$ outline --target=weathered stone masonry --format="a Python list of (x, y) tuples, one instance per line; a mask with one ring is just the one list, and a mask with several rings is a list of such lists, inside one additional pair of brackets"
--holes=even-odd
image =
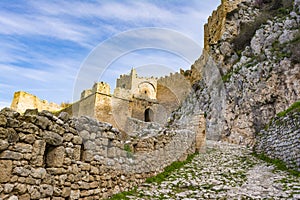
[(146, 177), (152, 176), (174, 161), (183, 159), (189, 154), (195, 151), (196, 132), (192, 131), (198, 125), (197, 120), (193, 120), (194, 125), (186, 126), (190, 129), (176, 130), (161, 128), (154, 135), (138, 139), (122, 140), (121, 135), (117, 129), (113, 128), (110, 124), (99, 122), (88, 117), (70, 118), (67, 113), (61, 113), (59, 117), (54, 116), (48, 111), (37, 112), (37, 110), (27, 110), (23, 115), (8, 109), (3, 109), (0, 114), (0, 199), (95, 199), (106, 198), (113, 194), (132, 187), (144, 181)]
[(274, 118), (271, 123), (267, 130), (263, 130), (257, 135), (255, 149), (258, 153), (262, 153), (274, 159), (279, 159), (285, 162), (287, 166), (296, 170), (300, 171), (300, 128), (299, 130), (300, 124), (300, 112), (295, 112), (293, 113), (289, 113), (287, 116), (279, 118), (279, 117)]

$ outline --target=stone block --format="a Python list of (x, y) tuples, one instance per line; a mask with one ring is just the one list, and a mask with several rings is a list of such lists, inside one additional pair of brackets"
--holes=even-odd
[(89, 140), (89, 141), (84, 142), (84, 149), (89, 150), (95, 150), (96, 148), (96, 144), (92, 141)]
[(61, 112), (58, 117), (60, 119), (65, 122), (66, 122), (70, 119), (70, 115), (66, 112)]
[(7, 118), (7, 127), (15, 128), (19, 127), (20, 123), (18, 120), (11, 118)]
[(63, 137), (62, 137), (58, 134), (54, 132), (50, 131), (46, 131), (43, 137), (43, 138), (46, 142), (46, 143), (54, 146), (58, 146), (61, 145), (63, 141)]
[(67, 133), (63, 135), (63, 140), (69, 142), (74, 138), (74, 135), (71, 133)]
[(69, 187), (64, 187), (62, 190), (62, 194), (61, 192), (62, 197), (66, 197), (65, 198), (70, 196), (71, 194), (71, 188)]
[(45, 184), (41, 184), (43, 185), (40, 185), (40, 189), (41, 197), (51, 197), (53, 194), (53, 186)]
[(20, 200), (30, 200), (30, 195), (28, 194), (24, 194), (18, 197), (19, 199)]
[(84, 161), (89, 162), (93, 160), (93, 151), (87, 150), (86, 150), (82, 152), (82, 161)]
[(45, 178), (45, 177), (47, 173), (45, 169), (43, 168), (38, 168), (36, 169), (32, 169), (31, 174), (34, 178), (42, 179)]
[(32, 154), (35, 155), (44, 155), (45, 150), (46, 142), (42, 140), (36, 140), (33, 145), (33, 149)]
[(51, 121), (46, 117), (42, 116), (36, 116), (37, 120), (35, 124), (42, 128), (44, 130), (45, 130), (51, 125)]
[(87, 163), (81, 163), (79, 166), (79, 168), (83, 171), (89, 171), (91, 167), (91, 165)]
[(0, 127), (0, 138), (5, 139), (7, 139), (8, 131), (6, 128)]
[(47, 167), (61, 167), (63, 164), (65, 156), (65, 148), (62, 146), (58, 146), (60, 147), (55, 147), (48, 150), (47, 151), (46, 159), (46, 163)]
[(49, 129), (50, 130), (60, 135), (63, 135), (65, 131), (65, 129), (57, 124), (52, 124)]
[(83, 139), (79, 136), (74, 136), (73, 141), (72, 139), (73, 144), (81, 145), (83, 141)]
[(79, 145), (75, 145), (73, 149), (73, 158), (72, 156), (73, 160), (78, 161), (80, 160), (81, 152), (81, 146)]
[(107, 148), (107, 156), (108, 158), (112, 158), (116, 157), (116, 147), (109, 147), (111, 148)]
[(20, 140), (25, 142), (26, 143), (33, 144), (35, 140), (35, 136), (32, 134), (28, 134), (30, 135), (24, 135), (24, 136), (20, 138)]
[(32, 171), (24, 167), (15, 167), (13, 171), (13, 173), (18, 175), (19, 176), (27, 177), (31, 172)]
[(27, 186), (24, 184), (18, 184), (20, 183), (16, 184), (15, 189), (15, 190), (19, 195), (24, 194), (27, 190)]
[(93, 175), (99, 175), (99, 168), (97, 167), (91, 166), (90, 174), (91, 173)]
[(12, 175), (12, 161), (10, 160), (0, 160), (0, 183), (4, 183), (10, 181), (10, 179)]
[(18, 143), (14, 145), (14, 150), (21, 153), (31, 153), (32, 151), (32, 145), (28, 144), (20, 143)]
[(8, 150), (3, 151), (0, 155), (0, 158), (4, 159), (15, 160), (19, 160), (23, 158), (23, 155), (20, 153)]
[(86, 130), (81, 130), (83, 131), (79, 132), (79, 136), (85, 141), (89, 139), (90, 137), (90, 133)]
[(6, 140), (4, 140), (0, 139), (0, 151), (6, 150), (8, 148), (9, 144)]
[(80, 198), (80, 190), (71, 190), (70, 196), (70, 200), (75, 200)]
[(28, 189), (31, 199), (40, 199), (41, 197), (41, 195), (39, 191), (39, 187), (37, 186), (30, 186)]
[(5, 189), (3, 190), (5, 194), (6, 193), (11, 193), (14, 187), (14, 184), (6, 183), (8, 184), (4, 184), (3, 188)]
[(2, 127), (6, 127), (7, 122), (7, 118), (3, 115), (0, 115), (0, 126)]
[(18, 200), (18, 197), (14, 195), (13, 195), (9, 197), (8, 200)]
[(82, 189), (89, 190), (90, 188), (90, 184), (88, 182), (80, 181), (77, 183), (79, 184), (79, 188)]
[(14, 143), (18, 141), (19, 140), (19, 136), (13, 128), (8, 128), (7, 131), (7, 139), (9, 143)]

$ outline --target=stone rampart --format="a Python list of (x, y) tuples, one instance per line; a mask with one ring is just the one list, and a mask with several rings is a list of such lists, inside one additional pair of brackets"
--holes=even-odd
[(12, 101), (11, 108), (12, 109), (18, 112), (23, 113), (27, 110), (25, 109), (37, 109), (40, 111), (44, 110), (55, 111), (62, 109), (63, 108), (59, 105), (51, 102), (49, 103), (48, 101), (39, 99), (38, 97), (29, 93), (22, 91), (17, 91), (19, 92), (15, 92), (14, 97)]
[(208, 51), (210, 45), (215, 44), (220, 40), (225, 30), (225, 26), (227, 14), (236, 9), (239, 3), (246, 0), (222, 0), (222, 1), (221, 5), (216, 9), (208, 19), (208, 21), (206, 25), (205, 23), (204, 30), (204, 49)]
[(177, 130), (169, 128), (161, 129), (157, 134), (143, 138), (132, 138), (126, 141), (122, 139), (122, 134), (110, 124), (99, 122), (89, 117), (69, 118), (68, 114), (63, 112), (57, 117), (47, 111), (27, 110), (23, 115), (8, 109), (3, 109), (0, 113), (0, 199), (60, 199), (97, 199), (106, 198), (115, 193), (131, 188), (144, 181), (148, 177), (160, 172), (168, 165), (177, 160), (183, 159), (189, 154), (194, 152), (196, 135), (195, 128), (199, 125), (191, 124), (188, 129)]
[(185, 99), (191, 91), (191, 86), (190, 81), (181, 74), (177, 72), (164, 77), (159, 78), (157, 82), (158, 87), (158, 91), (157, 98), (159, 102), (162, 102), (162, 104), (170, 105), (173, 106), (168, 110), (172, 111), (180, 105)]
[(256, 137), (255, 152), (262, 153), (273, 159), (279, 159), (285, 162), (287, 165), (289, 167), (300, 171), (300, 128), (299, 130), (300, 124), (300, 112), (294, 112), (296, 113), (291, 113), (284, 117), (279, 118), (277, 117), (273, 119), (270, 125), (266, 130), (262, 130)]

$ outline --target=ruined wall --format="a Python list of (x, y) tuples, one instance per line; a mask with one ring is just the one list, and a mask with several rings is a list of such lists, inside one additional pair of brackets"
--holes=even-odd
[(61, 109), (61, 106), (57, 104), (51, 102), (49, 103), (48, 101), (39, 99), (39, 98), (33, 95), (23, 91), (17, 91), (19, 92), (15, 92), (14, 97), (12, 101), (11, 108), (12, 109), (18, 112), (23, 113), (24, 113), (26, 109), (31, 109), (35, 108), (39, 110), (39, 111), (46, 110), (53, 111), (57, 111)]
[(300, 124), (300, 112), (293, 112), (284, 117), (277, 117), (273, 119), (270, 125), (266, 130), (262, 130), (259, 134), (257, 134), (255, 147), (254, 150), (258, 153), (262, 153), (273, 159), (279, 159), (285, 162), (287, 166), (296, 170), (300, 171), (300, 128), (299, 130)]
[(138, 119), (142, 121), (145, 121), (145, 110), (148, 108), (153, 110), (152, 107), (156, 102), (147, 101), (143, 99), (134, 99), (130, 102), (130, 106), (132, 109), (131, 117), (134, 118)]
[(112, 123), (114, 122), (112, 118), (112, 102), (110, 92), (110, 88), (109, 84), (102, 82), (98, 82), (100, 83), (95, 83), (92, 88), (93, 89), (84, 90), (81, 95), (81, 99), (73, 104), (67, 108), (64, 109), (60, 112), (66, 112), (73, 116), (88, 116), (96, 118), (101, 121)]
[(50, 112), (44, 111), (39, 113), (35, 110), (27, 110), (23, 116), (16, 112), (4, 108), (0, 113), (0, 164), (1, 168), (0, 175), (0, 198), (39, 199), (45, 198), (58, 199), (92, 199), (106, 198), (114, 193), (119, 192), (143, 182), (145, 178), (157, 173), (174, 161), (185, 158), (189, 154), (195, 151), (195, 138), (194, 125), (190, 125), (188, 129), (177, 130), (165, 129), (150, 137), (137, 139), (131, 139), (125, 143), (120, 136), (120, 132), (109, 124), (96, 121), (88, 117), (70, 118), (67, 113), (61, 113), (59, 117), (53, 116)]
[[(94, 117), (95, 113), (95, 112), (96, 94), (94, 93), (80, 100), (79, 106), (78, 107), (78, 111), (73, 111), (74, 115), (76, 113), (78, 114), (73, 116), (87, 116)], [(77, 107), (75, 107), (71, 109), (75, 109)]]
[(157, 92), (157, 98), (158, 102), (164, 106), (165, 106), (169, 113), (178, 107), (185, 99), (191, 91), (191, 86), (190, 81), (181, 74), (177, 72), (164, 77), (159, 78), (157, 82), (158, 87)]
[(153, 122), (146, 122), (133, 118), (128, 117), (126, 124), (125, 130), (130, 136), (137, 137), (142, 137), (148, 134), (153, 134), (153, 130), (155, 132), (158, 132), (161, 128), (161, 124), (160, 124)]
[(132, 74), (128, 74), (130, 75), (120, 75), (120, 76), (116, 81), (116, 88), (122, 88), (128, 90), (130, 90), (132, 86)]
[(225, 25), (228, 12), (229, 13), (235, 9), (236, 9), (238, 4), (243, 1), (246, 1), (244, 0), (222, 0), (222, 2), (215, 12), (214, 10), (212, 14), (208, 19), (208, 21), (206, 25), (205, 23), (204, 30), (204, 49), (209, 52), (209, 46), (212, 45), (217, 44), (223, 35), (225, 31)]
[(92, 90), (93, 89), (86, 89), (88, 90), (84, 90), (82, 91), (80, 99), (83, 99), (89, 96), (93, 93)]

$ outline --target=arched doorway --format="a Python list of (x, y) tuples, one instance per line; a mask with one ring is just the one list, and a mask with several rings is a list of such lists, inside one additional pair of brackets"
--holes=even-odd
[(144, 118), (145, 122), (152, 122), (153, 120), (154, 113), (153, 112), (150, 108), (147, 108), (144, 113)]

